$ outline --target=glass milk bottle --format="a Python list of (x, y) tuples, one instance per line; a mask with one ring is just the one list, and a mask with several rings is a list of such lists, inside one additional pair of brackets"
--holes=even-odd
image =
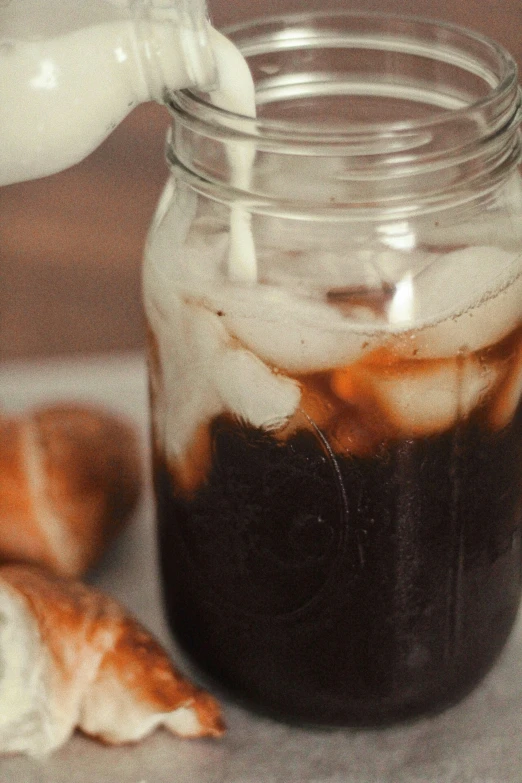
[(176, 639), (198, 668), (241, 701), (286, 720), (308, 724), (383, 724), (440, 709), (464, 696), (492, 666), (512, 628), (520, 597), (522, 486), (522, 219), (520, 96), (513, 59), (492, 41), (456, 27), (417, 20), (342, 12), (310, 14), (245, 24), (229, 33), (248, 61), (256, 85), (258, 120), (217, 109), (198, 91), (177, 92), (170, 101), (173, 121), (168, 158), (171, 173), (149, 237), (144, 272), (161, 567), (166, 607)]
[(134, 107), (143, 102), (153, 100), (163, 102), (172, 90), (195, 85), (201, 88), (216, 86), (216, 50), (223, 46), (222, 36), (208, 24), (203, 0), (29, 0), (10, 0), (0, 4), (0, 78), (2, 97), (0, 104), (0, 185), (37, 178), (60, 171), (80, 161), (96, 148)]

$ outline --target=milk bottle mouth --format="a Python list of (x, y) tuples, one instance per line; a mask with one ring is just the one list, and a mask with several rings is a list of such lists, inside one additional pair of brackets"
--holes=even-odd
[[(177, 128), (184, 127), (192, 143), (185, 145), (181, 131), (176, 134), (176, 158), (191, 171), (194, 167), (193, 153), (198, 146), (196, 173), (205, 178), (216, 170), (199, 153), (198, 139), (250, 140), (259, 154), (296, 157), (302, 172), (307, 158), (320, 157), (325, 161), (324, 175), (340, 176), (335, 160), (343, 160), (341, 176), (353, 184), (362, 182), (360, 200), (368, 202), (369, 184), (378, 180), (383, 199), (400, 197), (397, 186), (405, 193), (447, 190), (452, 177), (461, 184), (476, 176), (479, 165), (487, 169), (490, 185), (492, 169), (502, 176), (521, 159), (520, 125), (522, 119), (521, 96), (517, 81), (517, 66), (510, 54), (491, 39), (457, 26), (414, 17), (341, 11), (279, 16), (246, 23), (224, 30), (248, 61), (256, 86), (257, 120), (215, 108), (205, 93), (189, 90), (175, 93), (169, 103)], [(269, 195), (258, 183), (256, 196)], [(290, 196), (284, 191), (271, 195)]]
[[(206, 4), (203, 0), (108, 0), (116, 4), (129, 4), (131, 11), (144, 27), (144, 41), (148, 41), (147, 23), (161, 22), (175, 26), (180, 32), (176, 38), (183, 52), (183, 59), (187, 70), (188, 82), (210, 90), (215, 87), (216, 70), (214, 57), (209, 39), (209, 30), (210, 26)], [(161, 64), (157, 63), (157, 69), (163, 76), (161, 84), (154, 97), (161, 102), (168, 94), (171, 83)]]

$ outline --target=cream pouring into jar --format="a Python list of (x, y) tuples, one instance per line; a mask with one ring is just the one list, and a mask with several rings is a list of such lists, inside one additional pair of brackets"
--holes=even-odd
[[(34, 179), (58, 172), (81, 161), (101, 143), (135, 106), (149, 100), (164, 102), (172, 92), (189, 86), (209, 90), (215, 105), (240, 115), (255, 116), (255, 98), (253, 82), (246, 62), (235, 46), (208, 22), (204, 3), (199, 0), (91, 0), (79, 3), (68, 0), (13, 0), (0, 7), (0, 80), (2, 95), (0, 103), (0, 185)], [(238, 206), (231, 218), (230, 264), (233, 275), (244, 279), (255, 274), (255, 258), (247, 214)], [(249, 183), (252, 149), (230, 143), (228, 153), (235, 180), (239, 186)]]

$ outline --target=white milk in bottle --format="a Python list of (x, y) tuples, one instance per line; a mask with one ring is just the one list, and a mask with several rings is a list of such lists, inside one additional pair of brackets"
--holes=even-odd
[[(210, 91), (214, 103), (225, 110), (251, 117), (255, 116), (255, 99), (253, 82), (246, 62), (235, 46), (208, 23), (203, 3), (198, 0), (88, 0), (81, 2), (65, 0), (12, 0), (0, 7), (0, 185), (34, 179), (55, 173), (78, 163), (94, 150), (136, 105), (151, 100), (164, 101), (172, 91), (192, 86)], [(239, 205), (231, 211), (230, 274), (233, 279), (256, 281), (256, 263), (249, 216)], [(251, 145), (244, 142), (228, 145), (234, 183), (239, 188), (248, 186), (254, 153)]]

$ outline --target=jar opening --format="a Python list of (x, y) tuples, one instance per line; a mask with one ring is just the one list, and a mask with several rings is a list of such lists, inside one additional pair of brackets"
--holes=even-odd
[(425, 141), (423, 130), (469, 124), (475, 135), (491, 135), (507, 124), (519, 121), (520, 103), (517, 86), (517, 67), (512, 57), (500, 45), (479, 34), (451, 24), (395, 15), (338, 11), (281, 16), (249, 22), (224, 30), (244, 55), (251, 69), (256, 86), (258, 118), (254, 120), (229, 113), (213, 106), (204, 93), (187, 90), (172, 96), (171, 107), (179, 119), (208, 126), (209, 133), (228, 130), (245, 137), (282, 142), (286, 139), (312, 142), (358, 144), (362, 139), (394, 137), (393, 146), (407, 149)]
[[(172, 165), (180, 166), (199, 181), (196, 187), (229, 188), (228, 198), (260, 202), (285, 202), (289, 212), (320, 207), (329, 213), (347, 203), (361, 211), (428, 210), (450, 203), (464, 203), (494, 189), (507, 178), (522, 159), (521, 98), (515, 61), (501, 46), (481, 35), (450, 24), (394, 15), (340, 11), (292, 15), (242, 24), (226, 32), (248, 61), (256, 87), (257, 119), (243, 117), (214, 107), (203, 92), (183, 91), (173, 94), (170, 104), (174, 122), (168, 158)], [(233, 177), (229, 151), (240, 143), (253, 163), (247, 186), (239, 188)]]

